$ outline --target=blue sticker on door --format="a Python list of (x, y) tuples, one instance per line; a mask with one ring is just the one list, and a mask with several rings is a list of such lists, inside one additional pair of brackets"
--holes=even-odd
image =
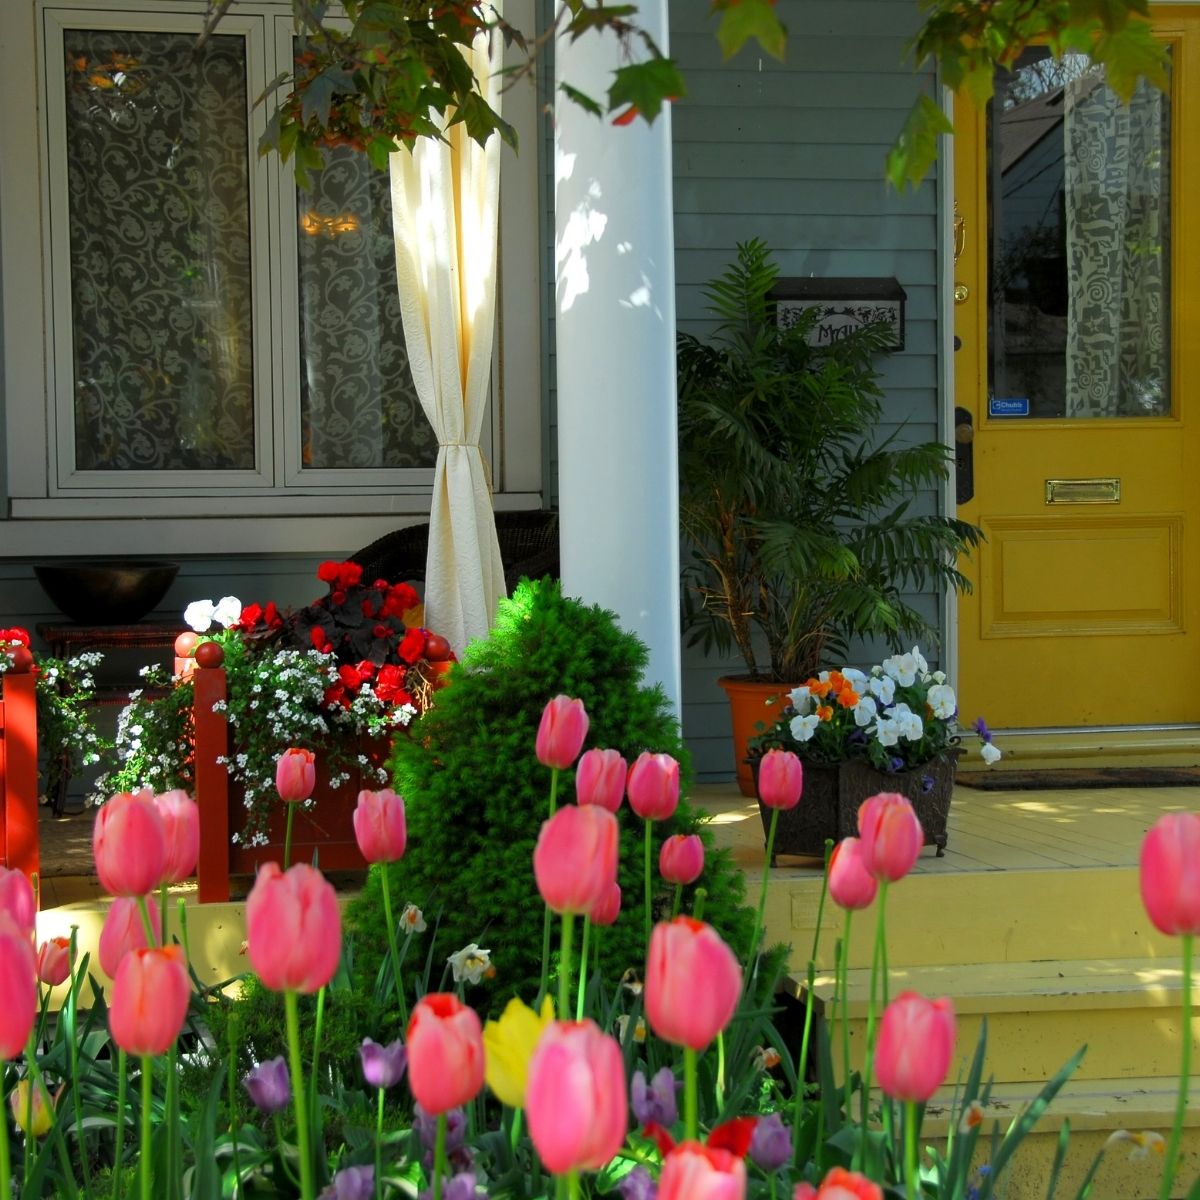
[(1030, 410), (1030, 401), (1028, 397), (1012, 398), (989, 397), (988, 406), (988, 415), (992, 417), (1022, 417), (1029, 416)]

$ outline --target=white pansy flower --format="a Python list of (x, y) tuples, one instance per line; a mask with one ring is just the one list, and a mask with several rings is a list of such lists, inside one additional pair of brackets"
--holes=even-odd
[(955, 694), (951, 687), (943, 683), (939, 682), (930, 687), (927, 696), (927, 702), (934, 716), (938, 718), (945, 719), (953, 716), (957, 707)]
[(809, 712), (812, 704), (812, 698), (810, 690), (805, 684), (792, 690), (789, 696), (790, 702), (800, 716), (804, 716)]
[(986, 764), (990, 765), (1001, 759), (1001, 751), (989, 742), (983, 742), (980, 747), (980, 754)]
[(893, 709), (889, 715), (894, 722), (901, 737), (910, 741), (919, 741), (923, 733), (923, 722), (920, 716), (913, 712), (906, 703), (899, 703)]
[(934, 683), (941, 684), (945, 682), (947, 678), (946, 673), (940, 670), (939, 670), (932, 673), (931, 677)]
[(893, 656), (883, 661), (882, 665), (884, 672), (903, 687), (912, 686), (920, 669), (916, 658), (912, 653)]
[(879, 720), (873, 732), (880, 745), (886, 747), (895, 746), (900, 738), (899, 729), (896, 722), (888, 718)]
[(914, 646), (912, 649), (911, 654), (916, 665), (918, 673), (927, 674), (929, 669), (927, 661), (922, 655), (918, 647)]
[(220, 599), (213, 608), (212, 619), (225, 628), (229, 628), (236, 624), (241, 616), (242, 606), (240, 600), (233, 596), (225, 596)]
[(866, 690), (868, 679), (865, 673), (857, 669), (848, 667), (842, 670), (842, 675), (845, 680), (851, 687), (855, 691), (861, 694)]
[(861, 728), (867, 726), (877, 716), (877, 705), (875, 699), (868, 695), (861, 697), (858, 703), (853, 709), (853, 713), (856, 725)]
[(870, 680), (868, 685), (871, 692), (885, 706), (891, 704), (895, 694), (895, 682), (890, 675), (881, 675)]
[(211, 600), (198, 600), (191, 603), (184, 609), (184, 621), (192, 630), (198, 633), (205, 633), (212, 624), (215, 607)]
[(790, 732), (794, 740), (798, 742), (807, 742), (813, 737), (820, 719), (814, 714), (794, 717), (790, 723)]
[(446, 959), (452, 969), (453, 978), (456, 983), (466, 981), (473, 984), (478, 984), (491, 967), (490, 950), (478, 947), (476, 943), (471, 943)]

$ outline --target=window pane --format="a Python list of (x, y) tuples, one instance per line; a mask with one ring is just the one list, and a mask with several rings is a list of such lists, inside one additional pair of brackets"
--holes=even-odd
[(254, 448), (245, 46), (238, 36), (214, 36), (198, 56), (194, 34), (69, 30), (65, 31), (71, 288), (73, 320), (76, 469), (89, 470), (190, 470), (253, 469)]
[(1076, 54), (1056, 62), (1040, 47), (1026, 52), (998, 87), (990, 118), (990, 385), (994, 400), (1030, 417), (1124, 417), (1169, 415), (1170, 97), (1143, 82), (1126, 107), (1106, 85), (1103, 71)]
[(313, 191), (297, 190), (301, 341), (302, 460), (304, 467), (318, 469), (432, 467), (436, 457), (436, 437), (418, 402), (407, 358), (396, 282), (389, 175), (372, 168), (365, 155), (344, 146), (326, 150), (326, 167), (313, 175)]

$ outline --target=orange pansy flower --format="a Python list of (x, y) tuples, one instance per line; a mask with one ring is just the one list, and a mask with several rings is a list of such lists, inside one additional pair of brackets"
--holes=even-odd
[(816, 715), (820, 721), (828, 721), (832, 719), (833, 713), (833, 707), (826, 705), (821, 705), (816, 710)]
[(859, 703), (860, 697), (858, 693), (853, 690), (853, 688), (847, 685), (839, 693), (837, 698), (840, 705), (845, 708), (853, 708)]

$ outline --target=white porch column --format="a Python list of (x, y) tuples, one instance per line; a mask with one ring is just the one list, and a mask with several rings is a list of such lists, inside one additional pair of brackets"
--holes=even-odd
[[(680, 714), (679, 535), (678, 515), (672, 178), (669, 104), (650, 128), (640, 118), (625, 128), (589, 115), (558, 92), (556, 96), (555, 182), (557, 421), (562, 583), (565, 593), (616, 611), (624, 628), (637, 634), (651, 650), (646, 682), (660, 684)], [(618, 59), (616, 38), (588, 33), (573, 45), (562, 39), (556, 45), (557, 77), (595, 97), (604, 97)], [(640, 2), (638, 18), (667, 53), (667, 0)]]

